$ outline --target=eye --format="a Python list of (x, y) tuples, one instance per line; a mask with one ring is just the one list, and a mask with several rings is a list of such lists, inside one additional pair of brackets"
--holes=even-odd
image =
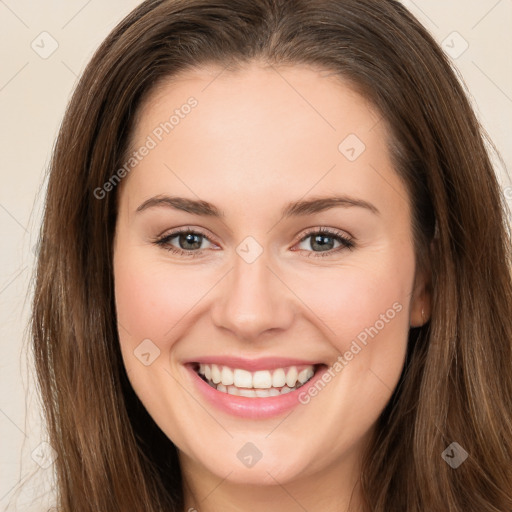
[[(315, 228), (308, 231), (305, 236), (303, 236), (299, 243), (307, 247), (299, 247), (299, 249), (308, 251), (316, 257), (329, 256), (344, 249), (352, 250), (355, 246), (353, 240), (340, 233), (341, 232), (331, 230), (327, 228)], [(310, 238), (309, 242), (306, 241)]]
[(190, 228), (184, 228), (175, 231), (153, 241), (153, 243), (173, 253), (182, 255), (195, 257), (203, 253), (205, 249), (203, 242), (208, 241), (208, 243), (213, 244), (205, 234)]
[[(318, 257), (329, 256), (345, 249), (352, 250), (355, 246), (354, 241), (341, 233), (327, 228), (320, 228), (309, 229), (299, 242), (299, 250), (309, 252), (308, 257)], [(215, 246), (208, 236), (197, 230), (188, 227), (176, 230), (168, 234), (153, 241), (153, 243), (175, 254), (193, 257), (200, 256), (209, 247), (204, 247), (202, 243), (207, 242), (211, 245)], [(300, 247), (300, 243), (306, 246), (307, 247)], [(311, 238), (308, 244), (306, 241)]]

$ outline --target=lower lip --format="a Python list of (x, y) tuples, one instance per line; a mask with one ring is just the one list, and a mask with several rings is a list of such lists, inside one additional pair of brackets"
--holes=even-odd
[(299, 400), (299, 395), (307, 394), (309, 388), (314, 386), (316, 383), (328, 369), (324, 365), (317, 369), (314, 375), (308, 382), (297, 389), (291, 392), (271, 397), (243, 397), (229, 394), (224, 392), (218, 391), (202, 379), (194, 369), (193, 365), (186, 364), (186, 368), (191, 374), (194, 385), (202, 396), (209, 402), (222, 411), (235, 416), (252, 419), (263, 419), (278, 416), (302, 404)]

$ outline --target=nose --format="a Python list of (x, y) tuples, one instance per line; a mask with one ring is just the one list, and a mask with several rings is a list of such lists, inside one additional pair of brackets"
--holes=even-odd
[(282, 278), (276, 271), (270, 268), (265, 252), (252, 263), (247, 263), (243, 258), (236, 256), (233, 269), (225, 278), (212, 307), (212, 320), (218, 328), (228, 330), (238, 339), (246, 341), (254, 341), (267, 332), (274, 331), (274, 334), (287, 329), (293, 323), (294, 311), (292, 299), (293, 295)]

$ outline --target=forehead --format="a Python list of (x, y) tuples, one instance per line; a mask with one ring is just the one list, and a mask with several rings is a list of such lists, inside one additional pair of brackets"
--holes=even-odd
[[(204, 126), (206, 120), (211, 120), (213, 125), (218, 126), (217, 121), (223, 121), (222, 132), (226, 133), (235, 121), (238, 127), (244, 124), (255, 132), (261, 127), (269, 130), (270, 126), (293, 128), (291, 114), (295, 123), (300, 119), (309, 123), (309, 128), (304, 132), (304, 136), (319, 131), (339, 137), (349, 126), (355, 129), (359, 128), (362, 134), (369, 126), (373, 127), (382, 121), (382, 117), (365, 97), (357, 92), (355, 86), (335, 73), (306, 65), (282, 66), (277, 67), (256, 61), (232, 70), (213, 65), (185, 70), (160, 82), (151, 92), (139, 109), (136, 121), (136, 132), (149, 132), (151, 123), (163, 121), (161, 116), (180, 108), (192, 95), (200, 103), (201, 122)], [(248, 121), (257, 122), (251, 125), (243, 122), (246, 115)]]
[[(380, 194), (385, 201), (396, 201), (398, 193), (404, 199), (406, 195), (393, 168), (388, 148), (389, 134), (386, 123), (369, 101), (341, 78), (331, 72), (302, 66), (276, 67), (253, 63), (234, 71), (214, 66), (188, 70), (164, 81), (151, 93), (138, 112), (131, 141), (131, 150), (135, 150), (151, 137), (156, 145), (129, 178), (143, 194), (155, 193), (157, 183), (162, 188), (173, 179), (179, 187), (202, 197), (219, 188), (241, 192), (246, 196), (271, 193), (271, 189), (288, 190), (291, 196), (300, 197), (310, 189), (317, 194), (345, 185), (355, 194), (370, 190), (373, 195)], [(193, 108), (187, 107), (192, 97), (195, 103)]]

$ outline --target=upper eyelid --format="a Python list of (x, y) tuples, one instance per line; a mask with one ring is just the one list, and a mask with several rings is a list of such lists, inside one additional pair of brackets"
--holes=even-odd
[(156, 238), (157, 241), (163, 241), (161, 240), (171, 239), (183, 233), (191, 233), (195, 234), (200, 235), (207, 239), (209, 242), (217, 244), (212, 237), (201, 230), (197, 228), (177, 228), (177, 230), (157, 237)]
[(345, 231), (340, 229), (321, 226), (317, 227), (311, 228), (306, 228), (301, 237), (299, 241), (303, 240), (304, 238), (316, 233), (324, 233), (328, 235), (333, 235), (353, 241), (355, 241), (355, 237)]

